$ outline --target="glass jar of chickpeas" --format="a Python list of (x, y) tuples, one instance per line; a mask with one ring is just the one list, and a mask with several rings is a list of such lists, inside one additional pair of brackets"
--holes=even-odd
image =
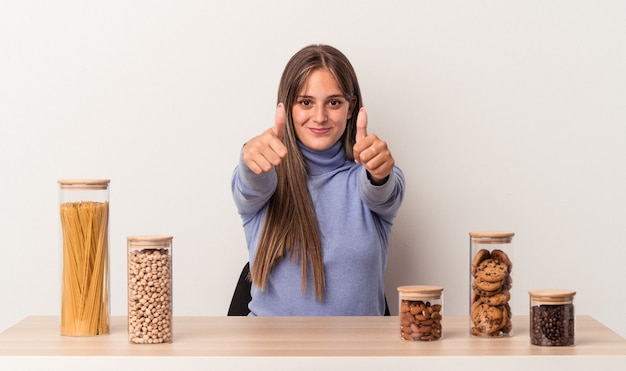
[(127, 237), (128, 263), (128, 328), (129, 342), (136, 344), (148, 344), (171, 343), (173, 339), (172, 273), (172, 236), (139, 236), (137, 237)]

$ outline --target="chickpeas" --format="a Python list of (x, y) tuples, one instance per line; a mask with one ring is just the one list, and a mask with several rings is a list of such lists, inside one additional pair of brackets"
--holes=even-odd
[(169, 249), (143, 249), (130, 251), (128, 258), (128, 281), (129, 286), (128, 305), (128, 323), (129, 339), (130, 343), (146, 344), (168, 343), (172, 341), (172, 300), (171, 257)]

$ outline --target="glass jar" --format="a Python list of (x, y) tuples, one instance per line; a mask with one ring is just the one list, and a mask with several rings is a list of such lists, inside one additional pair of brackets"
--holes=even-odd
[(442, 323), (443, 288), (438, 286), (401, 286), (397, 288), (399, 295), (399, 309), (400, 331), (401, 338), (405, 340), (418, 341), (431, 341), (441, 339), (443, 334)]
[(575, 327), (574, 296), (577, 292), (570, 290), (551, 290), (541, 290), (529, 291), (530, 301), (530, 313), (529, 317), (530, 323), (529, 332), (531, 344), (542, 346), (573, 346), (575, 343)]
[(513, 247), (512, 242), (514, 232), (470, 232), (470, 333), (475, 336), (495, 338), (500, 337), (513, 336), (512, 313), (511, 309), (512, 303), (512, 297), (511, 290), (513, 281), (512, 276)]
[(89, 336), (109, 334), (110, 314), (110, 288), (108, 244), (109, 228), (109, 179), (95, 180), (59, 180), (60, 217), (62, 236), (62, 289), (60, 334), (70, 336)]
[(173, 339), (172, 273), (172, 236), (140, 236), (138, 237), (127, 237), (128, 263), (128, 337), (130, 343), (143, 344), (171, 343)]

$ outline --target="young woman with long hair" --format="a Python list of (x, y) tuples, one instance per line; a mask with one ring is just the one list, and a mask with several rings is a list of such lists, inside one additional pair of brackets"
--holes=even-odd
[(346, 56), (335, 48), (327, 45), (312, 45), (299, 50), (288, 62), (280, 79), (275, 125), (243, 145), (239, 164), (233, 173), (232, 188), (234, 200), (242, 219), (249, 251), (252, 284), (250, 310), (252, 315), (382, 315), (385, 309), (384, 278), (387, 252), (392, 223), (402, 202), (405, 187), (403, 174), (396, 165), (386, 142), (367, 132), (367, 114), (364, 108), (356, 73)]

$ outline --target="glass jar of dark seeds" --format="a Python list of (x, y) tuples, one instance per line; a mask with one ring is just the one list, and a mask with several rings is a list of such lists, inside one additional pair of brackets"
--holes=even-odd
[(529, 332), (531, 344), (541, 346), (573, 346), (575, 343), (575, 323), (574, 300), (575, 291), (569, 290), (551, 290), (541, 290), (529, 291), (530, 301), (530, 325)]

